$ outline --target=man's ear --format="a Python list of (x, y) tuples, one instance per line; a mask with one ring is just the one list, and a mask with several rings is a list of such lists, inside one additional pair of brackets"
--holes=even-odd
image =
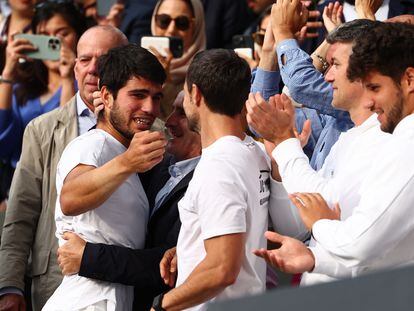
[(196, 84), (192, 84), (191, 96), (194, 103), (198, 106), (200, 106), (203, 96), (199, 88)]
[(105, 108), (112, 109), (113, 103), (114, 103), (114, 99), (112, 93), (108, 90), (106, 86), (102, 86), (101, 91), (100, 89), (101, 94), (101, 98), (105, 107)]
[(414, 92), (414, 67), (408, 67), (405, 72), (404, 75), (403, 79), (404, 79), (406, 83), (408, 90), (407, 88), (408, 93), (410, 93)]

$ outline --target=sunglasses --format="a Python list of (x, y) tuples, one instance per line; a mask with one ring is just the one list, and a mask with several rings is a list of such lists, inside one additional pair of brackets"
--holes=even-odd
[(168, 28), (172, 20), (173, 22), (174, 20), (175, 25), (178, 30), (185, 31), (189, 29), (192, 18), (186, 17), (188, 16), (181, 15), (175, 18), (173, 18), (169, 15), (165, 14), (158, 14), (156, 15), (155, 16), (155, 22), (157, 26), (164, 30)]
[(252, 35), (254, 42), (261, 46), (263, 46), (265, 34), (260, 32), (256, 32), (252, 34)]

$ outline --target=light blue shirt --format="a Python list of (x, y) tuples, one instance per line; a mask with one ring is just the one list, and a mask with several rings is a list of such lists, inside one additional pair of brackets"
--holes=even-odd
[(81, 135), (85, 133), (91, 129), (92, 127), (96, 126), (96, 122), (97, 122), (95, 114), (88, 108), (82, 99), (79, 92), (77, 92), (76, 97), (77, 108), (78, 124), (78, 131), (79, 135)]
[[(309, 55), (298, 47), (297, 41), (293, 39), (289, 39), (281, 42), (277, 47), (277, 52), (280, 72), (271, 72), (258, 69), (252, 86), (252, 92), (260, 92), (264, 95), (265, 99), (279, 92), (279, 83), (275, 83), (281, 77), (284, 83), (288, 88), (291, 96), (295, 101), (311, 109), (296, 109), (296, 124), (299, 131), (301, 130), (304, 119), (310, 119), (312, 124), (312, 133), (310, 141), (306, 147), (311, 148), (313, 143), (313, 151), (310, 163), (315, 170), (319, 170), (322, 166), (326, 157), (329, 153), (331, 148), (338, 138), (341, 132), (346, 131), (354, 126), (349, 116), (348, 112), (338, 110), (331, 106), (333, 95), (333, 91), (331, 85), (325, 81), (323, 75), (316, 70)], [(285, 64), (282, 63), (282, 57), (284, 54)], [(314, 108), (320, 113), (315, 114)]]
[(158, 193), (155, 199), (154, 207), (151, 213), (151, 218), (156, 211), (161, 206), (165, 199), (168, 195), (179, 183), (187, 174), (194, 170), (200, 159), (200, 156), (197, 157), (177, 162), (169, 166), (168, 170), (170, 175), (169, 179), (163, 187)]

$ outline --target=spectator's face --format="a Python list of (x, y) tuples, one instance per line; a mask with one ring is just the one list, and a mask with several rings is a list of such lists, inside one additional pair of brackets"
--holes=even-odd
[(196, 104), (195, 104), (191, 94), (190, 94), (186, 81), (184, 84), (184, 96), (183, 107), (188, 120), (189, 129), (198, 133), (200, 132), (199, 122), (199, 118), (198, 113), (196, 109)]
[(406, 112), (404, 108), (404, 103), (402, 87), (396, 84), (391, 78), (376, 72), (371, 72), (364, 81), (364, 97), (366, 97), (366, 107), (370, 109), (378, 115), (378, 120), (381, 125), (381, 130), (385, 132), (392, 133), (399, 122), (407, 115), (412, 112)]
[[(75, 29), (73, 29), (61, 15), (57, 14), (48, 20), (40, 23), (37, 28), (36, 33), (49, 36), (55, 36), (60, 38), (62, 46), (64, 46), (74, 51), (75, 51), (78, 38)], [(59, 61), (44, 61), (45, 64), (49, 69), (58, 71), (59, 67)]]
[(247, 0), (248, 7), (257, 14), (259, 14), (265, 10), (268, 6), (276, 2), (274, 1), (276, 0)]
[(184, 93), (180, 93), (177, 97), (173, 104), (174, 110), (167, 119), (165, 124), (171, 134), (172, 138), (168, 143), (167, 148), (167, 152), (171, 153), (179, 161), (191, 158), (200, 155), (201, 151), (201, 144), (200, 135), (195, 132), (190, 130), (187, 118), (184, 111), (183, 104), (184, 97)]
[(160, 103), (162, 96), (162, 85), (153, 82), (139, 77), (134, 77), (127, 81), (126, 85), (119, 90), (116, 99), (113, 99), (112, 94), (105, 109), (109, 114), (108, 119), (114, 128), (127, 139), (132, 139), (135, 133), (142, 131), (149, 130), (155, 119), (160, 114)]
[(331, 65), (325, 76), (326, 81), (332, 84), (333, 92), (333, 98), (332, 105), (339, 109), (348, 111), (357, 105), (360, 105), (361, 97), (363, 93), (363, 88), (361, 82), (350, 82), (346, 75), (348, 66), (349, 58), (352, 52), (352, 43), (334, 43), (331, 47), (326, 59)]
[(116, 39), (111, 39), (112, 33), (107, 32), (100, 29), (93, 29), (84, 34), (79, 40), (77, 48), (77, 57), (74, 70), (75, 70), (75, 76), (77, 81), (80, 94), (83, 99), (90, 109), (93, 109), (93, 92), (97, 91), (98, 89), (97, 61), (100, 56), (107, 53), (109, 49), (120, 45)]
[[(183, 41), (185, 51), (190, 47), (193, 41), (194, 25), (194, 17), (191, 11), (191, 9), (184, 1), (180, 0), (164, 0), (160, 6), (158, 10), (155, 25), (155, 35), (160, 36), (175, 37), (180, 37)], [(177, 18), (180, 17), (181, 21), (177, 22), (173, 20), (168, 24), (166, 21)], [(186, 26), (188, 20), (188, 27)]]
[(13, 11), (30, 13), (32, 14), (33, 13), (33, 9), (36, 2), (36, 0), (8, 0), (10, 7)]

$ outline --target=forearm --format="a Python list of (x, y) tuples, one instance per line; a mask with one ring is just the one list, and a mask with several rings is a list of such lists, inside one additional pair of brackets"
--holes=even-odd
[(333, 198), (335, 198), (335, 190), (332, 184), (326, 179), (322, 177), (319, 173), (312, 169), (306, 156), (301, 148), (300, 143), (297, 139), (291, 139), (285, 141), (276, 147), (272, 154), (274, 159), (277, 161), (284, 186), (288, 193), (303, 192), (308, 192), (321, 193), (322, 195), (327, 201), (332, 203)]
[(100, 244), (95, 244), (87, 243), (83, 255), (79, 272), (79, 275), (104, 281), (139, 287), (144, 287), (156, 291), (158, 288), (163, 287), (163, 282), (160, 276), (159, 268), (159, 264), (167, 247), (161, 247), (136, 250), (120, 246)]
[[(313, 62), (314, 67), (320, 72), (323, 73), (325, 72), (327, 68), (323, 68), (324, 66), (323, 60), (327, 63), (326, 56), (330, 46), (328, 42), (324, 40), (311, 55)], [(322, 60), (319, 58), (321, 56)]]
[(162, 307), (168, 311), (181, 310), (195, 306), (204, 302), (216, 296), (234, 281), (230, 278), (226, 278), (226, 271), (224, 271), (223, 267), (219, 265), (211, 265), (207, 260), (203, 260), (193, 271), (183, 284), (167, 293), (164, 297)]
[(62, 78), (61, 83), (62, 88), (61, 92), (60, 101), (60, 106), (62, 106), (66, 104), (75, 94), (76, 92), (75, 88), (74, 77), (69, 77), (67, 78)]
[(124, 163), (123, 153), (100, 167), (89, 170), (67, 179), (63, 186), (60, 198), (61, 209), (64, 214), (70, 216), (76, 216), (96, 208), (105, 202), (117, 189), (132, 173)]
[(42, 194), (43, 164), (41, 160), (41, 143), (33, 128), (31, 122), (26, 128), (23, 139), (24, 143), (20, 161), (14, 174), (14, 179), (10, 191), (10, 196), (8, 202), (2, 234), (2, 239), (0, 249), (0, 266), (8, 268), (0, 268), (0, 287), (12, 286), (24, 291), (24, 276), (26, 272), (28, 259), (35, 235), (38, 222), (42, 209), (42, 203), (41, 192)]
[(331, 106), (333, 90), (330, 84), (324, 80), (322, 73), (316, 70), (309, 55), (300, 49), (296, 41), (290, 40), (288, 41), (284, 41), (277, 46), (278, 60), (280, 69), (280, 73), (283, 81), (288, 88), (291, 96), (295, 101), (308, 107), (317, 110), (321, 113), (337, 117), (337, 111)]
[(270, 183), (271, 194), (269, 204), (269, 213), (274, 230), (280, 234), (289, 236), (303, 241), (309, 236), (309, 232), (300, 217), (298, 210), (292, 203), (288, 197), (288, 194), (285, 189), (282, 183), (280, 183), (272, 179)]
[[(12, 107), (12, 103), (13, 85), (10, 83), (4, 82), (0, 82), (0, 109), (7, 110), (11, 109)], [(9, 79), (8, 77), (3, 75), (2, 77), (5, 79)]]

